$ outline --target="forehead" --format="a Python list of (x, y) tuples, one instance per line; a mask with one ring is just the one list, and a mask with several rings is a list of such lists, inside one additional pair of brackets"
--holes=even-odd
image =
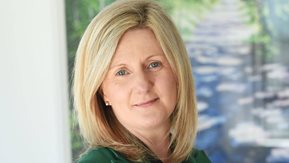
[(161, 47), (152, 30), (151, 30), (147, 28), (138, 28), (134, 29), (131, 29), (124, 33), (118, 44), (114, 57), (114, 59), (121, 59), (121, 58), (125, 59), (129, 59), (135, 57), (145, 57), (148, 55), (164, 55)]

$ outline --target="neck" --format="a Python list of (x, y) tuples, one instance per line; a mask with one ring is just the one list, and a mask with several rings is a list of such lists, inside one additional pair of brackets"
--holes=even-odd
[(151, 130), (151, 129), (147, 132), (144, 131), (146, 130), (130, 130), (130, 132), (142, 141), (145, 145), (149, 147), (149, 148), (158, 158), (164, 162), (167, 162), (167, 159), (169, 155), (169, 146), (170, 142), (169, 133), (169, 128), (168, 126), (155, 130)]

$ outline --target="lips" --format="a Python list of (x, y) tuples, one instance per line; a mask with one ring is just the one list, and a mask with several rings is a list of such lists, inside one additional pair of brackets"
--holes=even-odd
[(146, 107), (151, 105), (159, 99), (160, 98), (153, 98), (153, 99), (143, 102), (138, 103), (133, 106), (142, 107)]

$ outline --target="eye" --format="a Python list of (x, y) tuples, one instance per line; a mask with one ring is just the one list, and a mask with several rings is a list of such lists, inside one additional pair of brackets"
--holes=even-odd
[(116, 76), (123, 76), (129, 74), (126, 70), (122, 69), (116, 72)]
[(161, 62), (157, 61), (155, 62), (153, 62), (148, 65), (148, 69), (150, 69), (157, 68), (161, 66)]

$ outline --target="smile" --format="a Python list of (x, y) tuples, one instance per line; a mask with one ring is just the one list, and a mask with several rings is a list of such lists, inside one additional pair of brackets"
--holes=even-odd
[(142, 107), (146, 107), (150, 106), (156, 102), (159, 98), (156, 98), (143, 102), (136, 104), (133, 106)]

